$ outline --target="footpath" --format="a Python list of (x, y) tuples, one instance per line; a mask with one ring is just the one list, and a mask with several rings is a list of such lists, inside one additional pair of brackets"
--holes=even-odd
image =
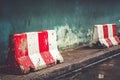
[(75, 71), (75, 70), (84, 68), (86, 66), (91, 64), (95, 62), (103, 59), (108, 57), (119, 53), (120, 51), (120, 45), (111, 47), (109, 48), (101, 49), (103, 48), (91, 48), (86, 45), (80, 45), (82, 46), (77, 46), (72, 48), (61, 50), (60, 52), (62, 55), (64, 59), (64, 62), (60, 64), (58, 64), (54, 66), (40, 70), (33, 72), (31, 72), (27, 74), (22, 75), (18, 74), (6, 73), (5, 69), (3, 65), (1, 66), (0, 67), (0, 80), (54, 80), (55, 78), (65, 74), (68, 73)]

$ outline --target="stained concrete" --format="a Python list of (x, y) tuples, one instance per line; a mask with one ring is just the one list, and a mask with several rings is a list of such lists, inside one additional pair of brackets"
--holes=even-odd
[(69, 72), (85, 66), (89, 64), (104, 58), (118, 53), (120, 52), (120, 45), (111, 47), (109, 48), (101, 49), (103, 48), (91, 48), (87, 46), (89, 45), (81, 45), (83, 46), (78, 46), (71, 48), (60, 51), (60, 52), (62, 55), (64, 59), (64, 63), (59, 64), (51, 67), (40, 70), (39, 71), (31, 72), (27, 74), (21, 75), (17, 75), (10, 73), (9, 74), (2, 71), (3, 69), (4, 71), (4, 66), (0, 66), (0, 80), (55, 80), (53, 79), (59, 76)]

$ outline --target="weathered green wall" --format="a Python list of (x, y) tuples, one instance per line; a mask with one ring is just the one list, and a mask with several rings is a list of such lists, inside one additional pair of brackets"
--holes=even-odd
[[(6, 59), (8, 52), (8, 44), (9, 34), (16, 33), (26, 32), (31, 31), (36, 31), (48, 29), (52, 29), (56, 30), (57, 34), (57, 38), (58, 46), (60, 49), (70, 47), (75, 45), (79, 45), (81, 43), (85, 43), (90, 42), (92, 33), (93, 27), (94, 24), (109, 23), (115, 23), (118, 25), (118, 29), (120, 26), (118, 21), (120, 18), (120, 1), (118, 0), (0, 0), (0, 63), (4, 63)], [(119, 29), (118, 32), (120, 32)]]

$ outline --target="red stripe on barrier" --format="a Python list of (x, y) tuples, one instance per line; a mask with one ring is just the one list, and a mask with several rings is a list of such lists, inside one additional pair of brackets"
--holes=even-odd
[(27, 35), (25, 34), (16, 34), (18, 35), (14, 35), (14, 43), (15, 53), (15, 57), (19, 65), (23, 67), (25, 71), (28, 71), (30, 67), (34, 68), (34, 66), (29, 57), (28, 52), (27, 38)]
[(103, 25), (103, 28), (104, 38), (108, 38), (108, 29), (107, 25)]
[(48, 37), (48, 32), (47, 31), (43, 31), (43, 32), (38, 33), (38, 37), (39, 41), (38, 39), (39, 43), (39, 47), (40, 53), (43, 59), (47, 65), (55, 64), (55, 61), (49, 51)]
[(113, 32), (113, 36), (118, 43), (120, 43), (120, 41), (117, 35), (117, 31), (116, 26), (114, 23), (112, 26)]
[(113, 36), (117, 36), (117, 34), (116, 25), (114, 23), (112, 26), (113, 34)]
[(111, 46), (113, 45), (111, 41), (108, 37), (108, 26), (107, 25), (103, 25), (103, 28), (104, 38), (110, 47)]

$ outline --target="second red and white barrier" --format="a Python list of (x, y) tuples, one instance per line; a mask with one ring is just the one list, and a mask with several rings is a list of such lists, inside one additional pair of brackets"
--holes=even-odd
[(94, 28), (93, 39), (93, 43), (97, 42), (98, 41), (103, 45), (107, 46), (105, 47), (110, 47), (116, 45), (118, 45), (120, 42), (119, 37), (118, 39), (117, 33), (116, 24), (103, 24), (99, 25), (95, 25)]

